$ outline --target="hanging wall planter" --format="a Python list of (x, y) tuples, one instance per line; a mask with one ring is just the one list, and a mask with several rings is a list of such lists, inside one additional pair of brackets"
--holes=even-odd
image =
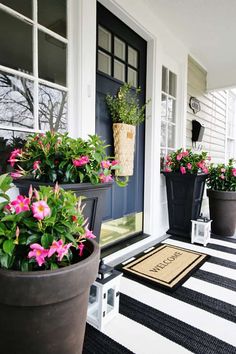
[(129, 84), (125, 83), (118, 92), (117, 95), (113, 96), (107, 95), (106, 100), (113, 122), (113, 129), (114, 145), (115, 159), (119, 161), (120, 169), (116, 171), (116, 176), (132, 176), (133, 174), (134, 158), (135, 144), (136, 126), (142, 123), (145, 119), (145, 108), (148, 102), (141, 107), (140, 106), (138, 97), (141, 92), (141, 89), (135, 89)]
[(135, 140), (136, 131), (136, 127), (132, 125), (123, 123), (114, 123), (113, 126), (114, 148), (115, 155), (115, 159), (119, 161), (119, 163), (122, 167), (122, 169), (116, 172), (118, 176), (132, 176), (133, 174), (134, 162)]

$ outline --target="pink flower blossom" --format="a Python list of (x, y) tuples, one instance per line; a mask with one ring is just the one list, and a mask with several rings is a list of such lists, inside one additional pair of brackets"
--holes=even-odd
[(16, 172), (11, 172), (11, 176), (14, 180), (15, 179), (22, 177), (24, 175), (20, 172), (22, 171), (14, 171)]
[(61, 239), (58, 241), (53, 241), (52, 245), (51, 245), (49, 250), (48, 253), (48, 257), (50, 257), (55, 253), (57, 253), (57, 257), (60, 262), (62, 260), (64, 256), (68, 254), (68, 251), (72, 244), (72, 243), (67, 244), (63, 245), (63, 240)]
[(181, 166), (180, 167), (180, 171), (182, 174), (186, 174), (186, 170), (185, 167)]
[(210, 173), (209, 172), (208, 168), (204, 167), (203, 169), (202, 167), (202, 172), (206, 174)]
[(112, 164), (111, 163), (109, 160), (103, 160), (101, 163), (101, 167), (104, 169), (109, 169)]
[(42, 161), (38, 160), (34, 162), (33, 165), (33, 170), (35, 171), (40, 169), (40, 166), (41, 162)]
[(89, 239), (93, 239), (97, 237), (91, 232), (93, 231), (89, 231), (91, 230), (86, 229), (85, 237)]
[(225, 168), (221, 168), (221, 172), (224, 173), (226, 172), (226, 169)]
[(233, 168), (232, 171), (233, 176), (236, 177), (236, 168)]
[(40, 201), (34, 202), (32, 205), (32, 207), (33, 215), (36, 219), (41, 220), (50, 215), (51, 211), (49, 207), (45, 201), (41, 200)]
[(106, 176), (105, 174), (101, 173), (100, 172), (99, 177), (101, 183), (105, 183), (108, 182), (113, 181), (113, 179), (111, 175)]
[(223, 180), (225, 179), (225, 177), (222, 173), (219, 177)]
[(192, 164), (191, 163), (187, 163), (187, 169), (190, 170), (192, 169)]
[(85, 247), (83, 243), (80, 243), (78, 246), (79, 252), (79, 256), (82, 256), (83, 255), (83, 251), (84, 247)]
[(72, 246), (72, 243), (68, 243), (70, 244), (66, 244), (63, 246), (59, 246), (61, 247), (57, 248), (57, 257), (60, 262), (66, 254), (67, 256), (69, 248)]
[(21, 155), (22, 151), (21, 149), (16, 149), (12, 151), (9, 159), (8, 162), (10, 162), (11, 166), (14, 167), (15, 162), (19, 161), (15, 158)]
[(51, 244), (50, 248), (48, 252), (48, 256), (49, 258), (56, 252), (58, 251), (56, 250), (63, 246), (63, 241), (61, 240), (58, 241), (53, 241), (52, 246)]
[(186, 149), (186, 151), (182, 152), (182, 156), (185, 157), (189, 155), (189, 153)]
[(179, 162), (181, 160), (183, 156), (181, 152), (180, 155), (179, 153), (176, 158)]
[(113, 160), (112, 162), (112, 166), (120, 165), (118, 164), (121, 163), (117, 160)]
[(11, 202), (11, 205), (14, 207), (16, 214), (22, 213), (21, 212), (30, 210), (29, 206), (30, 200), (29, 198), (25, 198), (24, 196), (20, 195), (16, 197), (16, 199)]
[(166, 158), (167, 161), (171, 161), (172, 160), (170, 155), (167, 155)]
[(80, 167), (88, 163), (89, 161), (89, 160), (88, 156), (82, 156), (78, 159), (73, 160), (73, 165), (76, 167)]
[(45, 259), (48, 255), (48, 250), (45, 249), (40, 245), (36, 243), (29, 246), (33, 250), (29, 252), (28, 257), (29, 258), (33, 258), (33, 256), (36, 260), (36, 261), (40, 267), (45, 263)]
[(167, 167), (164, 169), (164, 172), (171, 172), (172, 171), (171, 168)]
[(197, 163), (197, 166), (201, 169), (202, 169), (206, 166), (205, 165), (204, 161), (201, 161)]

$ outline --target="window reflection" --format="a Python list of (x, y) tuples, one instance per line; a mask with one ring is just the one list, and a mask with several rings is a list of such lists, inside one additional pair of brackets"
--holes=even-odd
[(0, 124), (7, 126), (14, 126), (28, 128), (33, 128), (33, 112), (34, 108), (33, 103), (33, 82), (27, 79), (2, 72), (0, 70)]
[(32, 0), (1, 0), (1, 3), (7, 6), (8, 6), (16, 11), (17, 11), (30, 18), (32, 18)]
[(45, 85), (40, 85), (39, 88), (39, 128), (42, 130), (49, 130), (60, 131), (62, 132), (67, 130), (67, 93), (61, 90), (55, 89)]

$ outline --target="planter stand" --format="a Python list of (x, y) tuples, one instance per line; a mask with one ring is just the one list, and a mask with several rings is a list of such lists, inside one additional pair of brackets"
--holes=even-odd
[(167, 196), (168, 205), (169, 227), (167, 233), (176, 236), (180, 236), (191, 240), (191, 220), (195, 220), (199, 217), (201, 209), (202, 200), (204, 189), (205, 183), (207, 176), (206, 174), (196, 175), (192, 174), (188, 174), (182, 175), (181, 173), (169, 172), (163, 172), (166, 178)]
[[(82, 201), (82, 205), (86, 204), (83, 211), (84, 218), (88, 220), (88, 226), (91, 231), (96, 235), (96, 240), (99, 244), (101, 226), (103, 215), (104, 206), (106, 198), (106, 193), (112, 186), (112, 182), (106, 183), (94, 185), (90, 183), (59, 184), (62, 189), (74, 191), (77, 196), (81, 196), (85, 197)], [(54, 186), (54, 183), (45, 183), (27, 179), (20, 179), (14, 181), (15, 186), (19, 188), (20, 194), (27, 195), (31, 184), (33, 188), (39, 189), (39, 186)]]

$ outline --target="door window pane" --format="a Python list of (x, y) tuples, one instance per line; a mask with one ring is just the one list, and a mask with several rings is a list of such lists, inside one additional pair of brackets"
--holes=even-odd
[(138, 64), (138, 52), (134, 49), (130, 47), (128, 47), (128, 64), (133, 66), (133, 67), (137, 68)]
[(66, 44), (43, 32), (39, 31), (38, 39), (39, 57), (39, 77), (46, 80), (59, 84), (66, 86)]
[(24, 15), (30, 18), (32, 18), (32, 0), (1, 0), (1, 3), (7, 6)]
[(167, 127), (167, 123), (163, 121), (161, 123), (161, 145), (162, 147), (166, 147), (166, 136), (167, 132), (166, 131)]
[(137, 87), (137, 80), (138, 82), (137, 75), (137, 71), (130, 68), (128, 68), (128, 84), (129, 82), (132, 86)]
[(176, 74), (172, 73), (174, 72), (169, 71), (169, 94), (174, 97), (176, 97)]
[(0, 64), (17, 70), (24, 71), (28, 73), (32, 73), (32, 69), (33, 61), (32, 57), (33, 53), (32, 44), (32, 27), (31, 25), (16, 18), (1, 10), (0, 11), (0, 22), (1, 26), (0, 37)]
[(175, 125), (169, 124), (168, 125), (168, 145), (166, 145), (170, 148), (174, 148), (175, 146)]
[(46, 27), (64, 37), (68, 36), (67, 35), (67, 24), (66, 20), (67, 16), (67, 7), (66, 0), (38, 0), (38, 20), (40, 24)]
[(167, 67), (166, 69), (163, 65), (162, 70), (162, 91), (166, 93), (168, 93), (168, 72)]
[(168, 119), (173, 122), (175, 122), (176, 118), (176, 101), (174, 99), (170, 98), (168, 98)]
[(45, 85), (39, 85), (39, 128), (42, 130), (52, 130), (61, 132), (66, 131), (67, 127), (67, 93), (61, 90), (55, 89)]
[(161, 110), (161, 116), (162, 118), (167, 120), (167, 96), (164, 94), (162, 94)]
[(120, 59), (125, 60), (125, 43), (116, 37), (114, 39), (114, 52), (115, 56), (119, 57)]
[(104, 72), (106, 74), (111, 75), (111, 58), (110, 56), (106, 54), (101, 51), (99, 51), (98, 54), (98, 70)]
[(99, 47), (100, 47), (110, 52), (111, 52), (111, 33), (102, 27), (100, 25), (98, 28), (98, 43)]
[(125, 81), (125, 65), (117, 60), (114, 60), (114, 78), (115, 78), (121, 81)]
[(33, 115), (34, 106), (33, 101), (33, 82), (27, 79), (9, 74), (0, 71), (0, 124), (11, 127), (32, 128), (34, 124)]

